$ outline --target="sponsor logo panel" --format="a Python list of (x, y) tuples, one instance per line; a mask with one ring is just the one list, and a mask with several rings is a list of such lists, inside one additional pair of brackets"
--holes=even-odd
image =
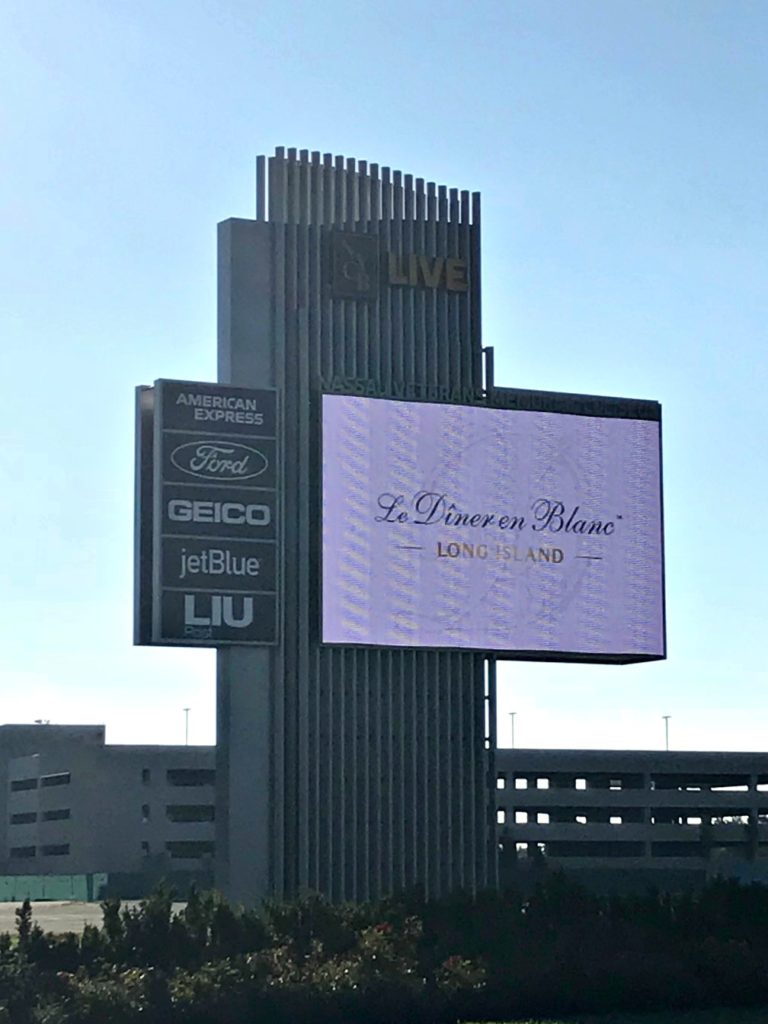
[(205, 483), (220, 485), (241, 485), (251, 487), (274, 488), (276, 484), (275, 472), (276, 444), (274, 439), (249, 438), (240, 440), (217, 436), (197, 436), (184, 433), (165, 433), (163, 440), (163, 477), (166, 482)]
[(190, 538), (166, 538), (163, 545), (162, 572), (164, 586), (245, 591), (260, 590), (273, 592), (276, 588), (276, 547), (274, 543), (254, 541), (220, 541), (216, 539), (198, 540)]
[(210, 593), (195, 591), (174, 591), (164, 590), (162, 596), (161, 621), (162, 639), (184, 643), (215, 646), (220, 643), (246, 644), (251, 643), (270, 644), (276, 642), (276, 604), (274, 595), (254, 593)]
[(275, 492), (247, 490), (233, 487), (213, 488), (202, 486), (182, 487), (167, 484), (162, 490), (162, 529), (164, 534), (171, 534), (240, 539), (271, 540), (276, 538), (276, 496)]
[(274, 644), (277, 640), (277, 536), (277, 392), (180, 381), (156, 381), (160, 409), (154, 425), (154, 501), (152, 642), (216, 647), (221, 644)]
[(210, 432), (214, 431), (234, 435), (276, 437), (276, 393), (271, 390), (259, 390), (198, 384), (191, 382), (164, 381), (162, 385), (163, 391), (163, 429)]

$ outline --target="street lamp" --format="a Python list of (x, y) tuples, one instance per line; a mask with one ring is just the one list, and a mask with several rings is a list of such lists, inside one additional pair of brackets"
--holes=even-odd
[(510, 719), (511, 737), (511, 749), (515, 749), (515, 720), (516, 712), (510, 712), (509, 715)]
[(184, 710), (185, 716), (185, 745), (188, 745), (189, 731), (189, 714), (190, 708), (185, 706)]
[(671, 717), (671, 715), (663, 715), (662, 717), (665, 723), (665, 747), (666, 751), (669, 751), (669, 720)]

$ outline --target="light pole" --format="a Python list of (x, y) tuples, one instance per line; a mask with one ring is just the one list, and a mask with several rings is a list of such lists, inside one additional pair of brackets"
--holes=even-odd
[(671, 717), (671, 715), (663, 715), (662, 717), (665, 723), (665, 747), (666, 751), (669, 751), (669, 720)]
[(515, 720), (516, 712), (510, 712), (509, 715), (510, 719), (511, 737), (511, 749), (515, 749)]
[(190, 708), (185, 706), (184, 710), (185, 716), (185, 745), (188, 745), (189, 731), (189, 714)]

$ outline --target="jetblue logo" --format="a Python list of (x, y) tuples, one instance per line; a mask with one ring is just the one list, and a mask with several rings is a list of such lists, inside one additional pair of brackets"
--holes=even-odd
[(227, 548), (209, 548), (205, 547), (198, 551), (188, 552), (186, 548), (181, 548), (178, 578), (183, 581), (189, 576), (213, 576), (258, 577), (261, 569), (260, 559), (254, 555), (238, 554)]

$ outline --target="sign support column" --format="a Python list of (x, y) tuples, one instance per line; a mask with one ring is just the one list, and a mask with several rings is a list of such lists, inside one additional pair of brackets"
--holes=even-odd
[[(272, 784), (273, 745), (277, 739), (271, 726), (276, 648), (232, 646), (217, 651), (217, 774), (216, 885), (231, 899), (251, 905), (271, 892)], [(219, 226), (218, 381), (252, 387), (275, 387), (273, 340), (271, 325), (270, 228), (265, 222), (229, 220)]]

